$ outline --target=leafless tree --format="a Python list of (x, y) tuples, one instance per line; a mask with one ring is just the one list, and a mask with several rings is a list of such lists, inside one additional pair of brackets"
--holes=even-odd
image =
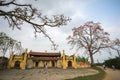
[[(8, 21), (10, 28), (11, 26), (14, 30), (15, 27), (19, 29), (21, 29), (21, 25), (22, 27), (23, 23), (27, 23), (31, 25), (34, 29), (36, 34), (37, 33), (43, 33), (52, 43), (54, 47), (56, 45), (49, 35), (46, 33), (45, 26), (54, 27), (59, 27), (63, 25), (66, 25), (69, 20), (70, 22), (70, 18), (68, 17), (63, 16), (65, 15), (53, 15), (52, 17), (48, 17), (44, 15), (42, 15), (42, 13), (38, 11), (38, 9), (32, 7), (32, 4), (21, 4), (16, 1), (18, 0), (0, 0), (0, 8), (1, 6), (0, 13), (0, 17), (2, 17), (6, 20)], [(13, 7), (7, 10), (5, 10), (6, 6), (7, 8), (11, 7), (11, 6)], [(35, 22), (35, 20), (39, 20), (41, 22), (37, 23)]]

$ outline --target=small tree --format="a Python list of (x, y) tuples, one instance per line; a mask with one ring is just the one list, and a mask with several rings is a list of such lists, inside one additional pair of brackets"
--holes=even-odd
[[(31, 25), (34, 28), (35, 34), (38, 33), (42, 33), (52, 42), (53, 46), (56, 46), (54, 42), (46, 32), (45, 28), (46, 26), (55, 27), (59, 26), (66, 25), (69, 20), (70, 22), (70, 18), (68, 18), (63, 15), (53, 15), (51, 18), (44, 15), (42, 15), (42, 13), (37, 10), (39, 9), (33, 8), (33, 5), (32, 7), (33, 4), (21, 4), (18, 2), (16, 1), (18, 0), (0, 0), (0, 17), (3, 18), (8, 21), (9, 26), (13, 28), (14, 29), (15, 27), (19, 29), (21, 29), (21, 25), (22, 27), (23, 23), (27, 23)], [(40, 22), (39, 23), (37, 22), (38, 23), (35, 22), (36, 20)], [(7, 7), (7, 11), (6, 9)]]
[[(0, 51), (2, 54), (3, 57), (5, 57), (5, 55), (7, 51), (12, 52), (14, 50), (14, 51), (17, 51), (17, 50), (22, 50), (22, 49), (20, 49), (22, 47), (21, 44), (19, 44), (20, 43), (8, 36), (4, 33), (3, 32), (0, 32)], [(18, 49), (19, 48), (19, 49)]]
[(83, 26), (82, 24), (81, 26), (76, 28), (75, 26), (72, 30), (73, 31), (73, 35), (68, 37), (67, 40), (68, 38), (68, 44), (70, 44), (74, 47), (77, 47), (78, 51), (79, 49), (83, 49), (89, 54), (91, 62), (91, 64), (92, 66), (94, 62), (93, 57), (93, 55), (102, 50), (106, 48), (109, 48), (111, 46), (111, 42), (109, 38), (109, 34), (106, 32), (104, 30), (99, 24), (100, 23), (95, 23), (91, 21), (90, 22), (86, 22)]

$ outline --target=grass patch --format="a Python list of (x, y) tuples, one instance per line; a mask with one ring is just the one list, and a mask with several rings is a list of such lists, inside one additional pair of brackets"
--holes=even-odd
[(98, 74), (86, 76), (82, 77), (82, 76), (70, 79), (65, 79), (68, 80), (102, 80), (103, 79), (105, 75), (105, 70), (104, 72), (101, 68), (95, 67), (92, 68), (95, 69), (99, 71), (99, 73)]

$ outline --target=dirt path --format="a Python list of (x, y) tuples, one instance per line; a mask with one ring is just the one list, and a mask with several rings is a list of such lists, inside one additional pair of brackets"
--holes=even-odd
[(109, 68), (105, 69), (107, 70), (103, 70), (106, 72), (106, 75), (104, 79), (102, 80), (120, 80), (120, 70), (113, 70)]
[(46, 74), (44, 71), (44, 69), (30, 69), (26, 70), (12, 69), (4, 70), (0, 70), (0, 80), (62, 80), (70, 78), (73, 78), (79, 76), (83, 76), (92, 75), (98, 73), (98, 71), (90, 68), (86, 68), (88, 69), (65, 69), (67, 70), (59, 69), (48, 69)]

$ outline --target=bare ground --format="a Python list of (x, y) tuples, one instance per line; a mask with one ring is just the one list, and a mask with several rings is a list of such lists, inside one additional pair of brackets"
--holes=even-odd
[(115, 70), (108, 68), (105, 70), (106, 74), (105, 78), (102, 80), (120, 80), (120, 70)]
[(98, 73), (98, 71), (90, 68), (82, 69), (67, 69), (65, 70), (56, 68), (52, 68), (50, 69), (46, 69), (48, 70), (42, 69), (30, 69), (24, 70), (16, 69), (12, 69), (0, 70), (0, 80), (62, 80), (76, 77), (80, 76), (84, 76), (91, 75)]

